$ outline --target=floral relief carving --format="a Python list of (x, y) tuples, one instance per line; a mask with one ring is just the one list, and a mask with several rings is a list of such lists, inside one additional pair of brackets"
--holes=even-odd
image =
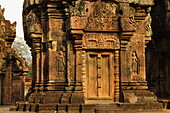
[(88, 21), (88, 23), (85, 29), (87, 30), (91, 30), (104, 31), (117, 31), (118, 29), (118, 18), (89, 18)]
[(85, 36), (83, 38), (83, 48), (90, 49), (98, 49), (96, 48), (101, 49), (116, 49), (120, 48), (120, 44), (119, 39), (118, 40), (116, 33), (115, 35), (111, 34), (105, 34), (99, 33), (101, 34), (90, 33), (92, 34), (85, 34)]

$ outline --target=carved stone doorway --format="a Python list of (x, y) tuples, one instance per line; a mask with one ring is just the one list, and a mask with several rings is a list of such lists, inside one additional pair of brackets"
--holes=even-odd
[(92, 101), (96, 100), (100, 101), (101, 100), (110, 101), (114, 99), (114, 59), (113, 55), (114, 56), (113, 52), (87, 52), (86, 61), (87, 66), (86, 69), (87, 74), (86, 72), (87, 95), (87, 100), (92, 100)]

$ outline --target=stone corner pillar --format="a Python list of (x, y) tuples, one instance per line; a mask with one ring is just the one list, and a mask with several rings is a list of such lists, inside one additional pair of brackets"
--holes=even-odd
[[(121, 19), (123, 32), (121, 34), (121, 50), (120, 54), (121, 58), (120, 62), (121, 74), (121, 78), (122, 98), (124, 102), (131, 103), (153, 103), (157, 101), (157, 97), (151, 92), (149, 91), (148, 86), (146, 79), (146, 75), (145, 54), (145, 48), (147, 43), (151, 40), (150, 38), (152, 34), (151, 28), (149, 28), (151, 23), (150, 14), (151, 13), (147, 10), (150, 8), (150, 2), (143, 1), (138, 4), (135, 4), (134, 11), (135, 9), (135, 13), (129, 17), (130, 23), (129, 29), (133, 27), (133, 32), (126, 32), (126, 26), (124, 26), (125, 23), (127, 19)], [(147, 7), (142, 7), (143, 5)], [(127, 16), (123, 17), (121, 18), (127, 18), (125, 17)]]

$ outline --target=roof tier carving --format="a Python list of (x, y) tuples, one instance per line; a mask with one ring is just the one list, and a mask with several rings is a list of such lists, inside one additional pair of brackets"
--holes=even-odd
[(12, 23), (8, 20), (5, 20), (4, 15), (4, 13), (5, 9), (1, 9), (1, 6), (0, 9), (0, 73), (2, 72), (6, 72), (7, 67), (9, 63), (9, 62), (13, 62), (13, 67), (14, 67), (13, 71), (19, 71), (26, 72), (28, 71), (28, 67), (27, 63), (24, 58), (23, 58), (21, 54), (20, 54), (12, 48), (11, 47), (14, 40), (16, 36), (16, 22)]

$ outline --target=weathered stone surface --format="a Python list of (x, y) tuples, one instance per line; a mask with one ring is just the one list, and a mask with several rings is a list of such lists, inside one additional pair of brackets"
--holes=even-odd
[(16, 51), (12, 48), (11, 47), (14, 40), (16, 36), (16, 22), (12, 23), (11, 24), (9, 20), (5, 20), (4, 15), (4, 13), (5, 9), (1, 9), (1, 6), (0, 9), (0, 105), (8, 105), (15, 104), (15, 102), (24, 100), (24, 78), (28, 72), (28, 67), (27, 63), (23, 57)]
[[(53, 110), (57, 108), (57, 113), (76, 112), (88, 113), (91, 112), (111, 112), (122, 111), (119, 109), (124, 109), (131, 105), (131, 109), (135, 108), (144, 109), (161, 108), (161, 104), (157, 102), (157, 98), (153, 93), (148, 90), (148, 85), (146, 79), (145, 50), (146, 44), (150, 41), (152, 33), (151, 24), (150, 7), (154, 4), (153, 0), (82, 0), (77, 0), (73, 1), (65, 0), (44, 0), (40, 1), (32, 0), (25, 0), (23, 14), (25, 39), (32, 49), (33, 63), (33, 83), (31, 97), (27, 100), (31, 103), (37, 105), (36, 110), (41, 111), (47, 109)], [(120, 103), (121, 101), (125, 103), (124, 105)], [(42, 108), (43, 105), (46, 108)], [(155, 105), (153, 108), (152, 104)]]

